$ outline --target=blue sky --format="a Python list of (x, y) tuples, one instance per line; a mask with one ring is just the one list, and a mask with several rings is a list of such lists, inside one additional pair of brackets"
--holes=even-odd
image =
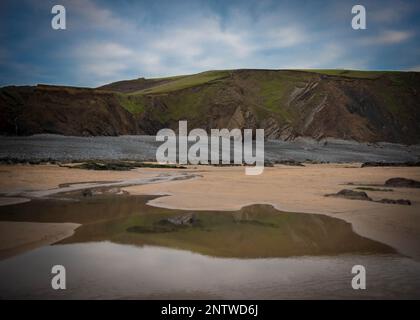
[[(44, 83), (80, 86), (95, 86), (124, 79), (167, 76), (193, 73), (214, 69), (257, 68), (279, 69), (296, 68), (342, 68), (380, 70), (420, 70), (420, 1), (346, 1), (309, 1), (241, 0), (173, 1), (41, 0), (1, 0), (0, 8), (0, 86)], [(367, 29), (355, 31), (351, 27), (351, 7), (356, 4), (364, 4), (367, 12)], [(67, 30), (56, 31), (51, 28), (51, 8), (56, 4), (64, 5), (67, 12)]]

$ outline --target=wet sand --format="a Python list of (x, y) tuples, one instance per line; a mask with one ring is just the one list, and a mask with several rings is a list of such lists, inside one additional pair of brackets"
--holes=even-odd
[(45, 223), (23, 222), (10, 222), (2, 221), (0, 224), (0, 259), (2, 259), (43, 246), (52, 244), (73, 235), (74, 231), (81, 225), (74, 223)]
[[(246, 176), (243, 167), (217, 167), (205, 166), (191, 167), (187, 170), (149, 169), (145, 168), (137, 169), (127, 172), (101, 171), (93, 171), (64, 168), (53, 165), (21, 166), (0, 166), (0, 192), (4, 195), (17, 195), (30, 191), (43, 191), (56, 188), (61, 184), (67, 183), (123, 181), (128, 179), (149, 178), (163, 174), (192, 173), (202, 176), (196, 179), (126, 187), (124, 189), (132, 194), (141, 195), (149, 194), (166, 195), (150, 201), (150, 205), (167, 208), (195, 210), (237, 210), (244, 206), (256, 203), (261, 204), (271, 204), (280, 211), (326, 214), (352, 223), (354, 230), (360, 235), (390, 245), (401, 253), (420, 260), (420, 189), (394, 188), (393, 192), (366, 192), (375, 200), (385, 198), (398, 199), (402, 198), (411, 200), (411, 206), (378, 203), (365, 201), (331, 198), (323, 195), (337, 192), (345, 188), (355, 188), (345, 184), (382, 184), (388, 179), (394, 177), (403, 177), (420, 180), (420, 167), (383, 167), (361, 168), (357, 164), (345, 165), (324, 164), (322, 165), (307, 165), (303, 167), (279, 166), (267, 168), (261, 176)], [(16, 247), (36, 243), (37, 239), (42, 239), (47, 233), (41, 224), (33, 224), (29, 230), (23, 243), (18, 238), (21, 232), (20, 222), (14, 223), (0, 224), (1, 231), (8, 230), (1, 242), (12, 244), (16, 242)], [(75, 226), (68, 225), (62, 226), (68, 232), (72, 232)]]
[[(89, 182), (100, 182), (107, 183), (113, 181), (119, 181), (144, 178), (155, 176), (160, 173), (153, 169), (145, 168), (141, 170), (125, 171), (99, 171), (76, 169), (72, 169), (55, 165), (0, 165), (0, 194), (10, 194), (14, 196), (28, 192), (39, 191), (44, 191), (50, 189), (58, 188), (62, 185), (75, 184)], [(4, 198), (1, 199), (0, 206), (3, 201)]]

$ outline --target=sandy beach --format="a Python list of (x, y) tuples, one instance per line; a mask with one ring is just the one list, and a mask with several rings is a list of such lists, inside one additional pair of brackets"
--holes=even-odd
[[(416, 167), (374, 167), (360, 168), (360, 164), (323, 164), (311, 165), (307, 164), (303, 167), (286, 166), (280, 165), (265, 169), (261, 176), (246, 176), (243, 167), (228, 167), (192, 166), (187, 169), (161, 169), (141, 168), (130, 171), (95, 171), (65, 168), (54, 165), (0, 165), (0, 205), (8, 205), (17, 197), (17, 201), (27, 201), (23, 195), (49, 190), (55, 193), (69, 184), (75, 184), (80, 188), (84, 188), (84, 183), (105, 184), (114, 181), (156, 177), (164, 175), (195, 174), (197, 178), (188, 180), (164, 182), (124, 187), (132, 195), (164, 195), (148, 203), (153, 206), (178, 209), (203, 210), (235, 210), (250, 204), (271, 204), (281, 211), (323, 214), (342, 219), (350, 223), (359, 235), (390, 245), (404, 255), (420, 260), (420, 189), (404, 188), (393, 188), (393, 192), (373, 191), (366, 191), (373, 200), (388, 199), (410, 199), (412, 206), (325, 197), (325, 194), (335, 193), (343, 189), (353, 189), (359, 185), (383, 185), (388, 178), (401, 177), (420, 180), (420, 169)], [(70, 222), (62, 224), (52, 223), (0, 222), (1, 243), (0, 250), (6, 252), (21, 252), (52, 243), (71, 235), (79, 225)]]

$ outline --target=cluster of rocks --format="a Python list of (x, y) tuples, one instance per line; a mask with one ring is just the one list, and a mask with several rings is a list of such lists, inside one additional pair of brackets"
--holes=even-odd
[(298, 166), (303, 167), (304, 165), (304, 164), (298, 161), (294, 160), (277, 160), (269, 161), (271, 160), (267, 160), (264, 162), (264, 166), (267, 167), (272, 167), (276, 164), (278, 164), (290, 166)]
[(145, 162), (133, 161), (97, 161), (91, 160), (93, 161), (87, 161), (79, 164), (66, 166), (62, 165), (64, 167), (81, 169), (92, 170), (96, 170), (103, 171), (101, 170), (122, 171), (128, 171), (137, 168), (154, 168), (177, 169), (184, 169), (187, 167), (177, 165), (165, 164), (161, 164)]
[(339, 197), (354, 200), (363, 200), (372, 201), (372, 199), (368, 196), (366, 192), (360, 191), (356, 191), (348, 189), (344, 189), (334, 194), (328, 194), (324, 196), (331, 197)]
[(197, 221), (196, 215), (193, 213), (188, 213), (188, 214), (171, 217), (163, 220), (162, 222), (167, 222), (174, 225), (179, 226), (193, 226)]
[(378, 201), (375, 202), (377, 202), (391, 204), (407, 205), (411, 205), (411, 201), (406, 199), (396, 199), (398, 200), (390, 199), (382, 199)]
[(367, 167), (416, 167), (420, 166), (420, 161), (415, 161), (417, 162), (364, 162), (361, 166), (362, 168)]
[(336, 197), (348, 199), (353, 200), (360, 200), (376, 202), (381, 203), (392, 204), (407, 205), (411, 205), (411, 201), (406, 199), (384, 199), (378, 200), (376, 201), (369, 197), (366, 192), (360, 191), (356, 191), (348, 189), (344, 189), (334, 194), (328, 194), (324, 196), (331, 197)]
[(160, 233), (177, 232), (181, 228), (188, 227), (192, 227), (198, 224), (198, 220), (194, 213), (188, 213), (186, 214), (180, 215), (163, 219), (151, 225), (147, 226), (135, 226), (127, 228), (127, 232), (140, 233)]

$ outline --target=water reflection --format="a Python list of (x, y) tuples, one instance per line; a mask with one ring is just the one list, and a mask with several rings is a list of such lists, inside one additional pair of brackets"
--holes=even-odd
[[(45, 247), (0, 262), (0, 297), (4, 298), (111, 299), (129, 298), (164, 299), (195, 298), (255, 299), (336, 298), (393, 298), (397, 299), (412, 298), (420, 298), (420, 263), (395, 255), (351, 255), (257, 259), (216, 258), (179, 250), (146, 246), (142, 247), (116, 244), (109, 242), (96, 242)], [(67, 279), (67, 291), (55, 291), (51, 289), (51, 266), (59, 263), (66, 267)], [(367, 290), (352, 290), (351, 285), (351, 267), (355, 264), (363, 264), (368, 271)]]
[[(249, 258), (301, 256), (306, 255), (330, 255), (346, 253), (394, 253), (393, 249), (383, 244), (360, 236), (353, 232), (351, 225), (341, 220), (321, 215), (281, 212), (268, 205), (252, 205), (233, 212), (201, 211), (196, 212), (152, 207), (145, 204), (154, 197), (134, 196), (102, 196), (79, 199), (80, 193), (71, 194), (73, 201), (51, 200), (37, 200), (27, 203), (0, 208), (0, 220), (47, 222), (73, 222), (83, 224), (72, 237), (66, 239), (58, 244), (65, 244), (98, 241), (110, 241), (121, 244), (150, 245), (187, 250), (211, 256)], [(181, 217), (194, 215), (194, 223), (190, 225), (175, 226), (167, 222), (176, 217)]]
[[(64, 195), (69, 200), (36, 200), (29, 203), (0, 207), (0, 220), (13, 221), (74, 222), (83, 224), (74, 235), (52, 246), (43, 247), (24, 254), (0, 261), (0, 298), (107, 299), (136, 298), (154, 299), (207, 298), (242, 299), (319, 298), (420, 298), (420, 264), (397, 254), (388, 246), (359, 236), (352, 231), (351, 225), (341, 220), (319, 215), (280, 212), (268, 205), (253, 205), (234, 212), (201, 211), (197, 212), (156, 208), (145, 204), (154, 197), (147, 196), (105, 196), (81, 197), (80, 192)], [(356, 264), (363, 264), (368, 272), (367, 291), (356, 291), (351, 288), (351, 267)], [(67, 291), (55, 291), (51, 289), (51, 267), (58, 264), (65, 265), (67, 276)], [(191, 214), (195, 217), (189, 225), (176, 226), (168, 225), (168, 221)]]

